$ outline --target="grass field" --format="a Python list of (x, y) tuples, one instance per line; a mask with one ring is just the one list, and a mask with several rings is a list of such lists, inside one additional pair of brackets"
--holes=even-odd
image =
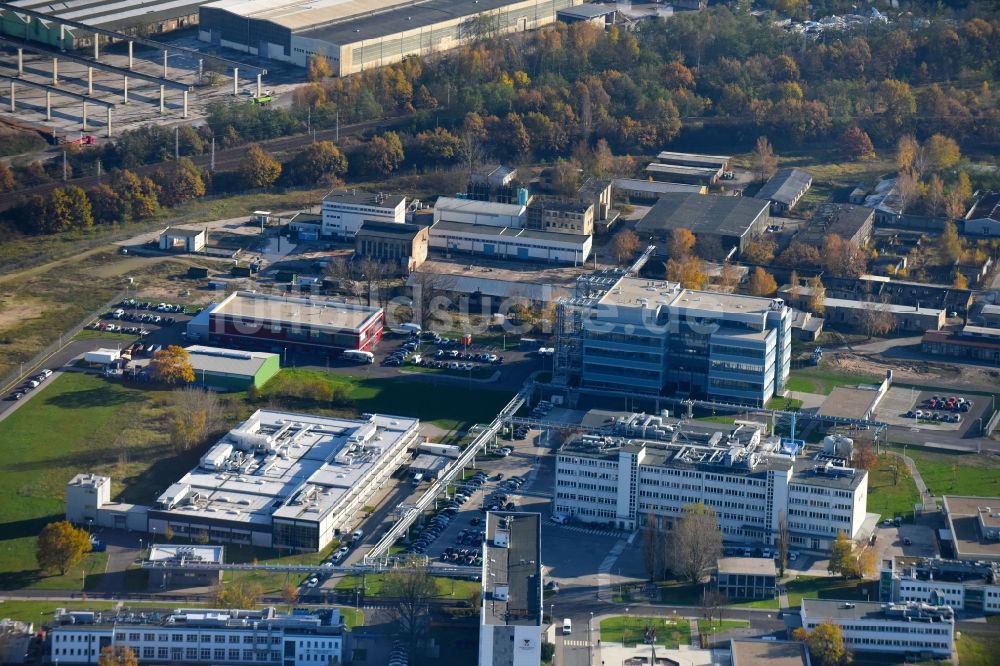
[[(947, 494), (956, 494), (978, 496), (1000, 496), (1000, 457), (990, 454), (955, 453), (932, 451), (907, 446), (906, 455), (913, 459), (921, 476), (931, 493), (938, 497)], [(903, 447), (892, 447), (901, 453)]]
[[(436, 597), (460, 600), (465, 600), (475, 593), (480, 592), (481, 584), (474, 581), (435, 576), (436, 592)], [(363, 577), (351, 575), (345, 576), (336, 584), (335, 589), (342, 592), (352, 592), (364, 585), (365, 593), (368, 598), (384, 596), (383, 585), (385, 578), (383, 574), (374, 574)]]
[(698, 630), (700, 635), (710, 635), (720, 633), (734, 629), (749, 628), (749, 621), (737, 620), (699, 619), (697, 622)]
[(838, 577), (822, 577), (800, 576), (786, 584), (789, 607), (798, 609), (803, 598), (862, 600), (877, 599), (877, 581), (844, 580)]
[(777, 396), (770, 399), (766, 405), (768, 409), (791, 411), (796, 411), (800, 410), (803, 404), (803, 400)]
[(878, 383), (882, 379), (872, 375), (852, 375), (835, 371), (821, 364), (821, 365), (792, 370), (786, 385), (787, 390), (795, 392), (817, 393), (827, 395), (839, 386), (851, 386), (868, 383)]
[[(690, 644), (690, 625), (687, 619), (679, 618), (676, 622), (668, 618), (630, 616), (613, 617), (602, 620), (600, 626), (600, 636), (602, 642), (608, 642), (621, 643), (625, 645), (635, 645), (643, 642), (646, 629), (650, 628), (656, 631), (656, 644), (671, 649)], [(576, 630), (582, 632), (584, 626)]]
[(894, 475), (891, 464), (899, 460), (893, 456), (883, 455), (878, 458), (876, 465), (869, 472), (867, 511), (880, 514), (885, 518), (892, 518), (896, 516), (907, 518), (912, 517), (915, 504), (921, 500), (914, 480), (907, 474), (905, 468), (899, 476), (896, 485), (893, 484)]
[[(265, 400), (284, 393), (288, 386), (304, 379), (320, 379), (331, 385), (347, 385), (353, 404), (349, 407), (330, 410), (336, 413), (353, 414), (357, 412), (386, 413), (415, 417), (449, 431), (462, 430), (478, 422), (489, 422), (512, 397), (509, 392), (493, 390), (478, 385), (471, 388), (466, 385), (450, 383), (428, 384), (400, 377), (373, 378), (326, 373), (321, 371), (297, 369), (284, 369), (262, 388), (262, 396)], [(320, 405), (307, 401), (289, 406), (314, 409)], [(454, 405), (462, 405), (462, 410), (456, 410)]]

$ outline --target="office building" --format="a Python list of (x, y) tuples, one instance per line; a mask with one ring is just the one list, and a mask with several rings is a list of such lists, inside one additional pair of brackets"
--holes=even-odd
[(916, 557), (896, 556), (882, 562), (879, 574), (879, 599), (884, 602), (915, 602), (936, 605), (945, 605), (957, 610), (977, 614), (1000, 614), (1000, 562), (981, 562)]
[(143, 664), (259, 664), (263, 666), (308, 666), (343, 663), (346, 629), (339, 609), (332, 607), (306, 612), (282, 613), (273, 608), (253, 610), (209, 609), (205, 608), (166, 610), (121, 607), (113, 610), (75, 610), (57, 609), (48, 633), (49, 662), (63, 664), (97, 664), (104, 647), (128, 647)]
[(530, 0), (481, 0), (471, 3), (460, 0), (429, 0), (420, 4), (398, 0), (369, 0), (362, 3), (325, 0), (218, 0), (201, 7), (199, 39), (219, 46), (305, 67), (310, 57), (317, 54), (327, 56), (336, 77), (399, 62), (408, 57), (446, 51), (487, 36), (529, 30), (554, 22), (559, 10), (580, 4), (583, 0), (556, 0), (540, 3)]
[(362, 258), (367, 257), (386, 263), (406, 273), (416, 270), (427, 258), (429, 239), (428, 228), (420, 225), (366, 221), (355, 235), (355, 255)]
[(88, 525), (97, 523), (98, 517), (97, 512), (99, 507), (110, 502), (111, 498), (111, 479), (105, 476), (101, 476), (90, 473), (82, 473), (74, 476), (66, 486), (66, 519), (76, 525)]
[(866, 513), (868, 472), (845, 467), (845, 461), (828, 456), (802, 457), (795, 442), (764, 436), (764, 425), (740, 421), (732, 430), (647, 415), (621, 415), (604, 412), (591, 414), (585, 422), (585, 433), (571, 438), (557, 451), (554, 509), (582, 522), (614, 523), (618, 528), (631, 530), (643, 525), (651, 515), (660, 529), (671, 530), (686, 504), (702, 502), (715, 510), (726, 542), (772, 545), (777, 537), (780, 515), (787, 515), (791, 547), (819, 551), (828, 550), (840, 531), (855, 539), (867, 538), (878, 517)]
[(726, 557), (718, 559), (715, 577), (716, 590), (730, 600), (743, 599), (770, 599), (775, 597), (777, 593), (776, 588), (777, 572), (774, 559), (769, 558)]
[(752, 198), (691, 193), (661, 193), (658, 200), (636, 226), (636, 232), (642, 237), (651, 237), (661, 246), (666, 247), (673, 230), (681, 228), (688, 229), (699, 239), (715, 238), (726, 254), (742, 252), (746, 245), (754, 236), (764, 233), (769, 221), (769, 202)]
[(831, 599), (802, 599), (800, 612), (802, 627), (808, 631), (814, 630), (818, 624), (831, 623), (841, 628), (845, 647), (852, 651), (883, 653), (924, 658), (931, 657), (950, 659), (954, 648), (954, 612), (949, 606), (933, 606), (915, 603), (897, 604), (885, 604), (873, 602), (853, 602)]
[(569, 233), (558, 233), (521, 228), (497, 226), (490, 224), (473, 224), (441, 220), (429, 229), (429, 246), (448, 255), (457, 254), (477, 255), (494, 259), (535, 261), (582, 265), (590, 255), (592, 244), (592, 236)]
[(330, 192), (324, 198), (322, 204), (322, 235), (336, 237), (353, 238), (365, 221), (397, 223), (401, 224), (406, 222), (406, 200), (404, 196), (351, 190)]
[(487, 512), (486, 531), (483, 552), (481, 618), (479, 641), (479, 666), (538, 666), (541, 660), (542, 586), (540, 513), (519, 513)]
[(382, 337), (384, 319), (382, 309), (317, 298), (287, 297), (237, 290), (218, 303), (210, 305), (189, 322), (187, 327), (188, 339), (206, 341), (228, 348), (261, 348), (277, 353), (293, 351), (330, 355), (353, 349), (373, 351)]
[[(686, 290), (673, 283), (623, 277), (590, 298), (575, 298), (559, 305), (570, 312), (557, 313), (557, 363), (571, 369), (577, 365), (583, 386), (652, 394), (666, 393), (708, 397), (720, 401), (762, 405), (775, 395), (782, 395), (790, 369), (792, 312), (781, 300), (722, 293)], [(564, 322), (569, 318), (578, 322), (569, 332)], [(580, 359), (571, 359), (575, 349)]]
[(943, 507), (955, 559), (962, 560), (993, 562), (1000, 562), (1000, 497), (947, 496), (943, 497)]
[(434, 207), (434, 223), (445, 222), (482, 226), (517, 229), (523, 228), (527, 219), (526, 204), (512, 203), (512, 204), (461, 198), (439, 197), (436, 201)]
[(558, 233), (592, 235), (594, 228), (594, 206), (592, 202), (574, 202), (536, 198), (527, 208), (526, 228)]

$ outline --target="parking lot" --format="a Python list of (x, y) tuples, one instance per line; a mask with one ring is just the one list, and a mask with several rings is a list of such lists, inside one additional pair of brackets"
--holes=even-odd
[(884, 520), (877, 529), (875, 546), (879, 562), (900, 555), (912, 557), (934, 557), (940, 555), (933, 528), (927, 526), (903, 523), (899, 525), (887, 524)]
[(990, 405), (987, 397), (964, 395), (959, 393), (923, 391), (901, 387), (892, 387), (883, 399), (878, 410), (878, 418), (892, 425), (905, 426), (922, 430), (977, 435), (979, 426), (978, 419), (984, 416)]

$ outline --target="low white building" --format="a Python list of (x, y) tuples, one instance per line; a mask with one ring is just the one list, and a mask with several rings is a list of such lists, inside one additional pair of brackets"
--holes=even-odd
[(995, 614), (1000, 613), (1000, 562), (978, 562), (897, 556), (883, 562), (880, 571), (880, 600), (884, 602), (914, 602), (949, 606), (954, 609), (976, 613)]
[(110, 503), (111, 497), (111, 481), (109, 477), (97, 475), (90, 473), (82, 473), (74, 476), (66, 487), (66, 519), (79, 526), (98, 522), (98, 509), (103, 505)]
[(142, 664), (258, 664), (262, 666), (311, 666), (343, 663), (346, 628), (338, 608), (328, 607), (308, 613), (285, 614), (270, 608), (258, 610), (202, 609), (178, 609), (174, 611), (158, 611), (150, 608), (85, 611), (57, 610), (48, 634), (48, 662), (63, 664), (96, 664), (104, 647), (129, 647)]
[(110, 365), (118, 361), (121, 357), (121, 351), (117, 349), (100, 348), (100, 349), (85, 352), (83, 360), (87, 363), (99, 365)]
[(403, 224), (406, 220), (406, 198), (402, 196), (352, 190), (330, 192), (324, 197), (322, 205), (322, 223), (321, 232), (323, 236), (353, 237), (361, 227), (362, 223), (366, 221), (386, 222)]
[(868, 472), (835, 465), (828, 460), (797, 455), (797, 444), (764, 436), (762, 424), (738, 421), (734, 429), (722, 431), (716, 426), (703, 426), (657, 416), (639, 415), (620, 416), (607, 412), (592, 412), (586, 420), (610, 422), (611, 434), (593, 432), (571, 438), (557, 451), (554, 510), (586, 523), (612, 523), (622, 529), (637, 529), (651, 515), (660, 529), (671, 530), (685, 505), (702, 502), (715, 510), (726, 542), (738, 543), (773, 544), (777, 538), (781, 514), (787, 515), (791, 547), (819, 551), (827, 551), (841, 530), (853, 539), (863, 539), (878, 517), (866, 513)]
[(166, 227), (159, 236), (159, 250), (186, 252), (192, 253), (201, 251), (206, 245), (207, 234), (205, 228), (177, 227)]
[(802, 627), (811, 632), (820, 624), (831, 623), (841, 628), (845, 647), (856, 652), (872, 652), (919, 657), (930, 656), (947, 659), (951, 657), (954, 647), (954, 611), (949, 606), (934, 606), (916, 603), (888, 604), (873, 602), (853, 602), (831, 599), (802, 599), (800, 612)]
[(439, 221), (429, 229), (429, 247), (448, 253), (462, 253), (480, 255), (491, 258), (539, 261), (580, 265), (586, 261), (592, 249), (592, 236), (568, 234), (498, 226), (445, 221)]
[(511, 204), (447, 197), (439, 197), (434, 206), (434, 223), (443, 221), (485, 226), (519, 228), (524, 227), (527, 217), (527, 209), (526, 205)]

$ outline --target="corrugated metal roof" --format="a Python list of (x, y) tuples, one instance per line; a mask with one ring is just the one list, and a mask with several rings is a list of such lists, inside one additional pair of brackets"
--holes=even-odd
[(771, 200), (788, 205), (794, 203), (797, 197), (811, 186), (812, 176), (806, 171), (792, 168), (778, 170), (768, 182), (764, 184), (754, 198)]

